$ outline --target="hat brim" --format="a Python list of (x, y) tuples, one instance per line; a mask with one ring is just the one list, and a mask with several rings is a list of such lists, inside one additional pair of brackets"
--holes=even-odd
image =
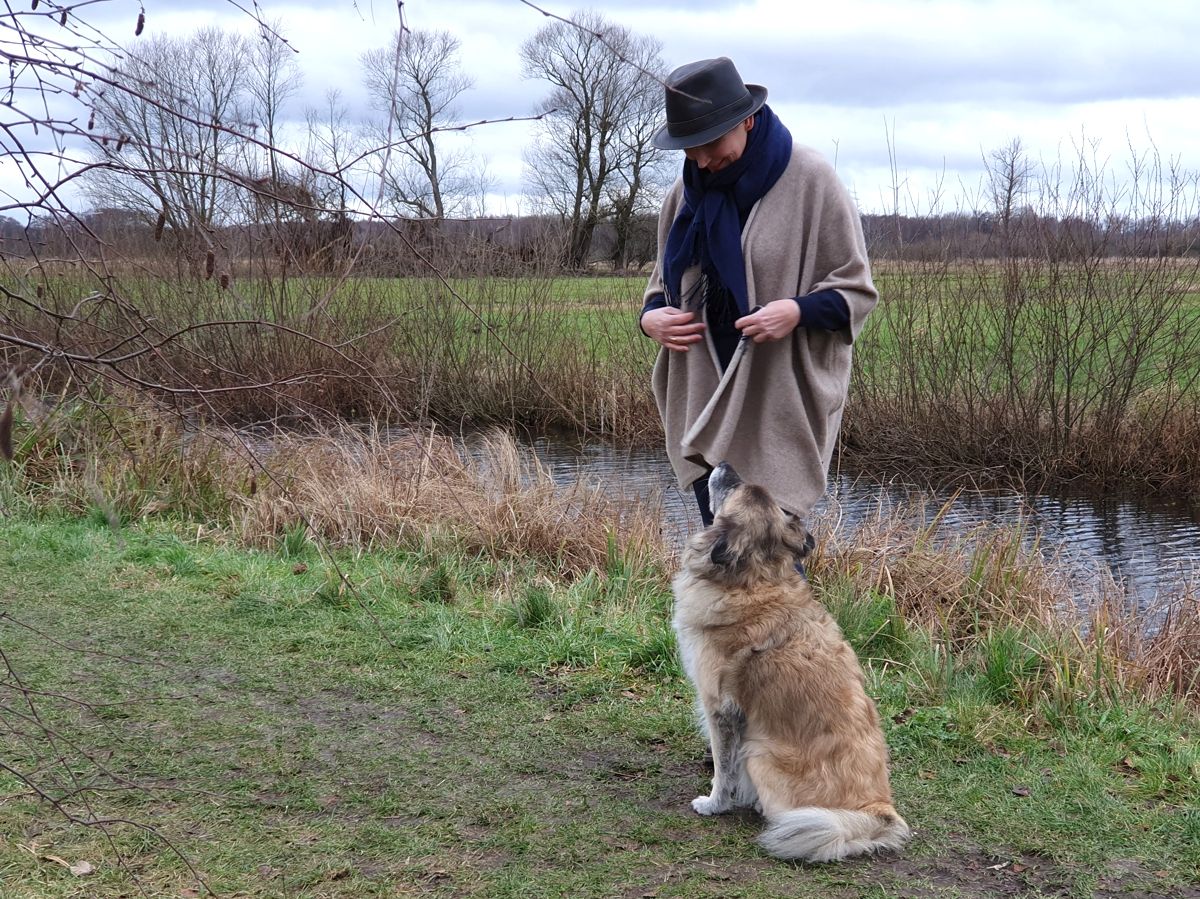
[(703, 145), (719, 138), (732, 129), (740, 122), (757, 112), (764, 104), (767, 98), (767, 88), (761, 85), (745, 84), (746, 88), (751, 96), (752, 104), (743, 111), (740, 111), (719, 123), (696, 133), (677, 137), (671, 135), (667, 124), (662, 125), (652, 137), (652, 145), (659, 149), (670, 150), (687, 149)]

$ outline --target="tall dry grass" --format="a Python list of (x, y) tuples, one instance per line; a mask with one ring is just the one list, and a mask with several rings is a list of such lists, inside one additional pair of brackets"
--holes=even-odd
[(329, 549), (371, 550), (397, 547), (463, 552), (506, 562), (539, 566), (568, 579), (613, 565), (657, 568), (664, 561), (659, 508), (652, 500), (615, 494), (579, 479), (557, 485), (549, 470), (505, 432), (495, 431), (470, 448), (434, 430), (389, 431), (343, 425), (318, 432), (246, 433), (187, 424), (178, 417), (126, 398), (120, 401), (69, 401), (54, 410), (23, 410), (15, 423), (15, 463), (0, 465), (0, 514), (47, 508), (75, 515), (98, 514), (114, 525), (163, 514), (201, 522), (248, 546), (274, 548), (298, 532)]
[(303, 527), (330, 546), (362, 549), (401, 546), (450, 549), (499, 560), (542, 566), (567, 579), (592, 571), (604, 571), (612, 564), (643, 566), (661, 561), (658, 509), (655, 505), (621, 498), (579, 480), (559, 486), (533, 454), (519, 449), (511, 435), (495, 431), (470, 452), (446, 437), (428, 431), (395, 436), (375, 431), (345, 430), (313, 437), (279, 436), (263, 460), (274, 476), (260, 483), (252, 495), (233, 496), (230, 521), (233, 532), (249, 545), (274, 546), (284, 534)]
[(546, 278), (483, 278), (464, 282), (452, 297), (439, 282), (431, 279), (409, 282), (418, 316), (395, 335), (395, 361), (404, 382), (412, 385), (412, 412), (439, 422), (562, 430), (581, 435), (635, 442), (662, 434), (657, 412), (648, 384), (655, 347), (635, 330), (640, 301), (625, 281)]
[[(48, 349), (0, 346), (0, 367), (16, 371), (38, 370), (34, 390), (114, 383), (172, 403), (177, 408), (239, 422), (332, 417), (358, 421), (373, 417), (397, 423), (506, 424), (632, 441), (660, 431), (657, 414), (647, 381), (654, 347), (636, 332), (637, 296), (619, 286), (597, 293), (588, 278), (567, 282), (535, 271), (520, 279), (482, 275), (447, 280), (436, 276), (404, 278), (265, 276), (223, 284), (216, 280), (173, 280), (126, 272), (119, 275), (53, 274), (47, 269), (20, 270), (0, 259), (0, 274), (11, 274), (13, 289), (31, 303), (13, 302), (0, 309), (0, 322), (28, 342)], [(582, 287), (593, 299), (575, 295)]]
[(1047, 699), (1061, 709), (1076, 703), (1131, 696), (1153, 699), (1169, 696), (1200, 705), (1200, 591), (1195, 583), (1180, 583), (1175, 591), (1146, 607), (1138, 607), (1108, 574), (1097, 571), (1086, 578), (1062, 560), (1044, 553), (1020, 521), (1008, 526), (980, 525), (964, 530), (946, 524), (953, 500), (930, 516), (921, 507), (884, 509), (847, 528), (833, 505), (813, 524), (821, 539), (805, 564), (815, 581), (849, 597), (850, 603), (884, 600), (894, 608), (904, 627), (916, 626), (933, 639), (933, 651), (951, 665), (955, 657), (980, 658), (979, 665), (1011, 665), (1016, 657), (1022, 670), (1018, 685), (1030, 704)]

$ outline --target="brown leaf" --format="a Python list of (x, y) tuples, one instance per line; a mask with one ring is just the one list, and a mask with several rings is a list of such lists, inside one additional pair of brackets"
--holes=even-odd
[(1012, 795), (1020, 797), (1027, 797), (1031, 796), (1031, 789), (1027, 786), (1019, 785), (1012, 788)]
[(1020, 874), (1027, 870), (1028, 870), (1028, 866), (1015, 861), (1011, 866), (1010, 870), (1014, 873)]
[(77, 877), (82, 877), (90, 875), (94, 873), (95, 869), (93, 865), (87, 861), (81, 860), (69, 866), (70, 873)]
[(903, 724), (914, 715), (916, 711), (914, 707), (906, 708), (906, 709), (894, 716), (893, 715), (892, 721), (897, 724)]
[(302, 562), (298, 562), (293, 566), (292, 570), (293, 574), (302, 574), (308, 571), (308, 566)]
[(10, 399), (0, 418), (0, 454), (11, 463), (14, 459), (14, 452), (12, 440), (12, 433), (15, 401)]
[(144, 29), (145, 21), (145, 14), (143, 10), (138, 14), (135, 30), (135, 36), (140, 36)]

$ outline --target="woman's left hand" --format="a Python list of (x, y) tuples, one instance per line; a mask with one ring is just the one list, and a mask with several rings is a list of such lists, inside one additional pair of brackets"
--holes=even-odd
[(797, 326), (800, 320), (799, 306), (793, 298), (775, 300), (768, 303), (752, 314), (739, 318), (734, 322), (734, 326), (756, 343), (778, 340), (790, 334)]

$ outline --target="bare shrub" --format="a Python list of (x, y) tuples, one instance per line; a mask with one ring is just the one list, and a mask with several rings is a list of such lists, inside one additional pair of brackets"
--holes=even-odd
[(1200, 333), (1196, 292), (1200, 259), (1178, 255), (1197, 203), (1195, 175), (1167, 168), (1157, 156), (1135, 160), (1127, 193), (1117, 193), (1097, 161), (1082, 153), (1072, 167), (1035, 167), (1015, 146), (991, 159), (996, 203), (988, 255), (962, 260), (951, 245), (937, 258), (882, 260), (876, 269), (883, 299), (857, 348), (856, 371), (844, 426), (845, 449), (913, 471), (973, 470), (1018, 481), (1062, 481), (1086, 478), (1100, 484), (1200, 491), (1200, 405), (1195, 401), (1200, 384)]

